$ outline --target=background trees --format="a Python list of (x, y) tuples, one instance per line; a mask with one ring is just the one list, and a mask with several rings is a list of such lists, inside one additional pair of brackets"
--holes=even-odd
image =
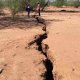
[(55, 1), (51, 2), (51, 5), (58, 7), (67, 6), (72, 6), (78, 8), (80, 5), (80, 0), (53, 0)]
[(17, 13), (24, 10), (25, 9), (26, 1), (27, 0), (5, 0), (5, 5), (10, 9), (12, 16), (13, 20), (16, 14)]
[(63, 0), (56, 0), (55, 2), (55, 6), (59, 7), (63, 6), (65, 1)]
[(0, 0), (0, 8), (4, 7), (3, 6), (3, 2), (4, 1)]
[(3, 7), (4, 9), (4, 4), (3, 0), (0, 0), (0, 15), (3, 14), (2, 9)]
[[(26, 7), (26, 4), (29, 3), (30, 3), (32, 8), (36, 7), (36, 4), (38, 0), (5, 0), (4, 2), (6, 6), (10, 9), (12, 16), (13, 20), (16, 14), (17, 13), (21, 11), (24, 11)], [(42, 6), (45, 4), (45, 0), (39, 0)]]
[[(40, 1), (42, 7), (44, 7), (46, 2), (45, 3), (46, 0), (0, 0), (0, 12), (2, 8), (6, 7), (10, 9), (13, 20), (14, 18), (17, 13), (25, 10), (25, 7), (28, 2), (30, 3), (32, 8), (35, 8), (36, 6), (37, 1)], [(72, 6), (78, 8), (80, 5), (80, 0), (54, 0), (54, 2), (51, 2), (52, 3), (48, 5), (58, 6), (56, 7), (68, 6)], [(50, 0), (47, 0), (48, 1), (50, 2)]]

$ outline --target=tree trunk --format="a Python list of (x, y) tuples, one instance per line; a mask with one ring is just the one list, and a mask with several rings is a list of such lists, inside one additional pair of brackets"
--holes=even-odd
[(43, 11), (48, 4), (49, 2), (49, 0), (45, 3), (45, 4), (43, 8), (40, 10)]

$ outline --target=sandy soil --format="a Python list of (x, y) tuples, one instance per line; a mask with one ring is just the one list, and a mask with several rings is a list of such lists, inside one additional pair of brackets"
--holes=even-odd
[(54, 63), (54, 69), (53, 71), (56, 77), (56, 80), (80, 80), (80, 63), (79, 65), (80, 59), (80, 36), (79, 38), (80, 34), (80, 22), (79, 22), (80, 20), (79, 15), (80, 17), (80, 13), (52, 13), (43, 15), (46, 19), (50, 19), (54, 21), (50, 22), (52, 23), (48, 25), (48, 28), (49, 32), (47, 40), (43, 41), (48, 44), (50, 48), (49, 48), (55, 60)]
[(40, 54), (39, 53), (37, 50), (32, 47), (31, 49), (28, 49), (24, 48), (28, 46), (26, 45), (33, 39), (36, 34), (43, 33), (43, 32), (38, 29), (24, 30), (23, 30), (16, 28), (17, 29), (13, 28), (15, 29), (6, 29), (0, 30), (0, 72), (3, 69), (2, 73), (0, 75), (0, 80), (42, 80), (41, 76), (40, 76), (43, 72), (45, 70), (43, 64), (41, 62), (44, 58), (44, 56)]
[[(25, 48), (29, 42), (33, 39), (35, 35), (43, 33), (43, 32), (40, 26), (36, 26), (35, 23), (35, 21), (31, 19), (29, 20), (27, 19), (23, 20), (21, 19), (22, 17), (18, 20), (17, 20), (13, 23), (9, 18), (9, 17), (5, 19), (1, 17), (0, 20), (0, 28), (1, 26), (0, 35), (0, 71), (3, 69), (2, 73), (0, 75), (0, 80), (42, 80), (41, 74), (45, 71), (44, 65), (41, 62), (41, 61), (46, 58), (41, 54), (39, 54), (40, 52), (36, 50), (34, 46), (32, 48), (28, 49)], [(48, 38), (45, 40), (43, 42), (49, 45), (49, 53), (47, 54), (50, 54), (54, 61), (54, 67), (53, 71), (54, 77), (55, 80), (80, 80), (80, 63), (79, 65), (80, 59), (80, 41), (79, 43), (80, 37), (80, 17), (80, 13), (60, 13), (56, 12), (54, 13), (42, 13), (42, 17), (45, 18), (45, 19), (47, 23), (47, 29), (49, 33), (48, 34)], [(22, 18), (25, 18), (26, 14), (25, 16)], [(10, 25), (7, 25), (8, 24)]]

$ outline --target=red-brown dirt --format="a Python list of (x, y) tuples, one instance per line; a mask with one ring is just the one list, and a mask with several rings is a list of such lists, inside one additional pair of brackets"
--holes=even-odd
[[(26, 14), (27, 13), (22, 13), (24, 14), (19, 14), (20, 18), (16, 18), (15, 22), (12, 21), (9, 16), (11, 15), (5, 15), (6, 19), (2, 16), (0, 16), (0, 73), (2, 69), (3, 70), (1, 74), (0, 75), (0, 80), (43, 80), (43, 78), (41, 76), (44, 71), (45, 73), (45, 68), (42, 62), (45, 58), (45, 56), (41, 54), (40, 53), (40, 52), (35, 49), (35, 44), (29, 49), (26, 48), (28, 43), (33, 40), (35, 35), (39, 34), (43, 34), (44, 32), (43, 33), (40, 23), (37, 27), (35, 20), (33, 18), (27, 19)], [(52, 12), (47, 13), (43, 12), (45, 13), (41, 13), (42, 17), (46, 20), (47, 24), (47, 29), (49, 33), (48, 34), (48, 38), (45, 40), (43, 42), (49, 45), (49, 49), (48, 54), (51, 59), (54, 60), (53, 71), (54, 79), (57, 80), (80, 80), (80, 63), (79, 65), (80, 59), (80, 41), (79, 43), (80, 37), (79, 38), (80, 34), (80, 13), (75, 12), (75, 13), (58, 12), (52, 13)]]

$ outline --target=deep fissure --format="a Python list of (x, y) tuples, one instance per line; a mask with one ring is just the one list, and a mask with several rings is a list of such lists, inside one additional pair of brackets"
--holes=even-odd
[(51, 61), (49, 61), (51, 60), (47, 58), (44, 62), (43, 60), (43, 62), (45, 66), (47, 71), (44, 73), (44, 80), (54, 80), (52, 71), (53, 69), (53, 65)]
[[(27, 45), (30, 46), (35, 43), (36, 43), (37, 47), (38, 46), (37, 50), (41, 52), (46, 58), (43, 62), (44, 66), (45, 64), (46, 72), (42, 75), (44, 78), (44, 80), (54, 80), (52, 71), (53, 69), (53, 64), (50, 59), (49, 59), (47, 55), (48, 53), (47, 52), (48, 48), (49, 48), (47, 44), (43, 44), (42, 41), (48, 37), (46, 32), (43, 34), (37, 35), (35, 36), (35, 40), (32, 41)], [(43, 49), (42, 45), (45, 45), (45, 48)], [(45, 49), (45, 50), (44, 51), (44, 49)]]
[[(47, 34), (47, 31), (45, 31), (45, 33), (44, 34), (36, 35), (34, 40), (29, 43), (28, 43), (28, 47), (31, 46), (32, 44), (36, 43), (37, 46), (39, 47), (36, 49), (41, 52), (46, 58), (45, 60), (43, 60), (43, 63), (46, 69), (46, 71), (45, 71), (46, 72), (41, 75), (44, 78), (44, 80), (54, 80), (53, 73), (52, 73), (52, 70), (53, 70), (53, 64), (50, 59), (48, 58), (47, 54), (48, 54), (48, 50), (49, 48), (47, 44), (43, 44), (42, 42), (43, 42), (44, 39), (48, 38), (48, 34)], [(44, 45), (44, 48), (43, 45)], [(42, 29), (44, 31), (44, 30)], [(46, 29), (45, 29), (46, 30)]]

